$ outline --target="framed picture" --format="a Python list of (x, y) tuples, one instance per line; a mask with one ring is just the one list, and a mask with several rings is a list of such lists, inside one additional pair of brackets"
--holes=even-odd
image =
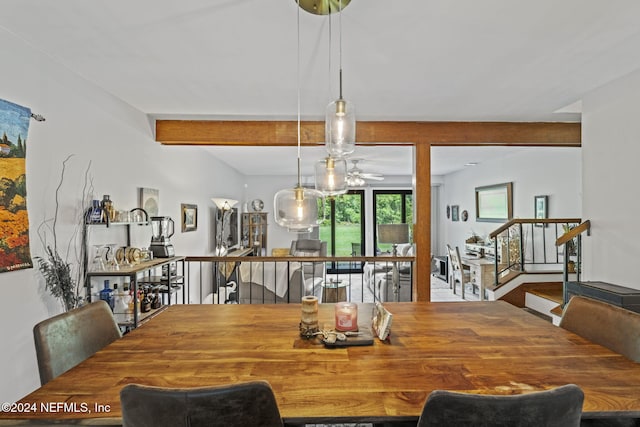
[(159, 190), (155, 189), (147, 188), (139, 188), (139, 207), (145, 210), (149, 216), (158, 216), (159, 204)]
[(191, 204), (181, 204), (181, 212), (182, 232), (196, 231), (197, 227), (197, 205)]
[[(544, 219), (548, 218), (548, 196), (544, 195), (534, 196), (534, 217), (537, 219)], [(539, 227), (546, 226), (546, 224), (540, 223), (536, 223), (535, 226)]]
[(490, 186), (478, 187), (475, 189), (476, 209), (476, 221), (483, 222), (505, 222), (513, 218), (513, 184), (510, 182)]
[(452, 221), (459, 221), (459, 207), (458, 205), (454, 205), (452, 206), (451, 207), (451, 217)]

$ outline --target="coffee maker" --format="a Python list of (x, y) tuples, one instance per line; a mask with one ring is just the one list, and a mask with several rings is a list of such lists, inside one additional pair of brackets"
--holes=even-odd
[(164, 216), (152, 216), (150, 220), (151, 222), (152, 234), (151, 243), (149, 247), (153, 254), (154, 258), (167, 258), (175, 255), (174, 248), (170, 242), (170, 238), (174, 233), (174, 222), (170, 217)]

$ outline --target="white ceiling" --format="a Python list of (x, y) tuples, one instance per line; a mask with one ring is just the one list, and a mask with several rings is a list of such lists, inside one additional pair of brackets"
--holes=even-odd
[[(295, 174), (297, 165), (293, 159), (297, 156), (297, 149), (293, 147), (217, 147), (206, 148), (220, 159), (245, 175), (286, 175), (290, 176)], [(433, 147), (431, 154), (431, 175), (443, 175), (463, 169), (467, 163), (481, 164), (494, 158), (503, 157), (526, 150), (538, 149), (551, 150), (553, 148), (511, 147), (488, 147), (473, 146), (469, 147)], [(359, 146), (352, 157), (365, 159), (357, 165), (365, 173), (380, 173), (386, 176), (399, 176), (412, 175), (413, 167), (412, 148), (408, 146)], [(305, 175), (313, 174), (314, 162), (326, 156), (326, 151), (320, 147), (302, 147), (301, 152), (302, 159), (301, 168)], [(285, 162), (265, 162), (264, 158), (277, 159), (289, 159)], [(352, 168), (352, 163), (348, 161), (348, 167)]]
[[(579, 112), (554, 112), (580, 100), (585, 93), (640, 68), (640, 2), (636, 0), (545, 0), (531, 1), (509, 0), (354, 0), (342, 13), (342, 55), (345, 97), (356, 104), (358, 120), (537, 121), (580, 121)], [(297, 8), (295, 0), (55, 0), (3, 0), (0, 16), (0, 38), (12, 33), (73, 71), (150, 116), (166, 118), (293, 119), (297, 116)], [(329, 50), (329, 19), (300, 11), (300, 112), (303, 119), (323, 119), (325, 106), (338, 95), (339, 18), (332, 17), (332, 46)]]

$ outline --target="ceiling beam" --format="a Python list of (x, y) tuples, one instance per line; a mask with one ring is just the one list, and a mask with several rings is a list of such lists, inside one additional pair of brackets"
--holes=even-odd
[[(402, 122), (362, 121), (357, 123), (356, 141), (358, 145), (378, 144), (385, 145), (389, 144), (472, 145), (564, 146), (580, 147), (581, 143), (581, 123), (543, 122)], [(228, 121), (206, 120), (156, 120), (156, 141), (166, 145), (238, 145), (289, 146), (297, 144), (297, 121)], [(324, 121), (303, 121), (301, 125), (301, 145), (317, 145), (324, 143)]]

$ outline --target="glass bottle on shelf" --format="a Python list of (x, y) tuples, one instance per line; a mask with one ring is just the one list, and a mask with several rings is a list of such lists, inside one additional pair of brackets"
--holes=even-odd
[(155, 289), (154, 294), (154, 298), (151, 307), (152, 309), (156, 309), (160, 308), (161, 304), (161, 298), (159, 293), (159, 289)]
[(106, 223), (108, 223), (112, 221), (113, 213), (113, 203), (111, 200), (109, 195), (103, 195), (103, 198), (101, 202), (102, 212), (101, 218), (101, 222)]
[(142, 302), (144, 294), (142, 290), (138, 288), (137, 295), (133, 297), (136, 299), (137, 310), (137, 314), (140, 315), (141, 314), (141, 310)]
[(148, 290), (144, 290), (144, 296), (141, 302), (141, 312), (144, 313), (149, 312), (151, 309), (151, 298), (150, 298)]
[(122, 323), (127, 322), (128, 303), (126, 299), (128, 296), (124, 289), (124, 284), (122, 289), (118, 289), (117, 284), (114, 284), (114, 314), (117, 322)]
[(101, 245), (93, 245), (93, 257), (91, 265), (90, 270), (94, 272), (99, 271), (105, 271), (106, 267), (104, 261), (104, 247)]
[(133, 303), (132, 305), (133, 300), (129, 286), (129, 282), (124, 282), (123, 287), (123, 293), (122, 297), (124, 306), (124, 322), (129, 322), (133, 321)]
[(110, 281), (108, 280), (104, 280), (104, 287), (100, 292), (100, 299), (105, 301), (106, 302), (107, 302), (113, 312), (114, 307), (113, 294), (113, 289), (110, 288)]
[(119, 292), (118, 285), (119, 284), (115, 283), (111, 286), (113, 286), (112, 299), (112, 309), (114, 313), (114, 317), (116, 318), (116, 321), (118, 321), (117, 310), (119, 302), (120, 297)]
[(89, 215), (88, 222), (91, 223), (100, 223), (101, 221), (102, 214), (101, 203), (99, 200), (92, 200)]

